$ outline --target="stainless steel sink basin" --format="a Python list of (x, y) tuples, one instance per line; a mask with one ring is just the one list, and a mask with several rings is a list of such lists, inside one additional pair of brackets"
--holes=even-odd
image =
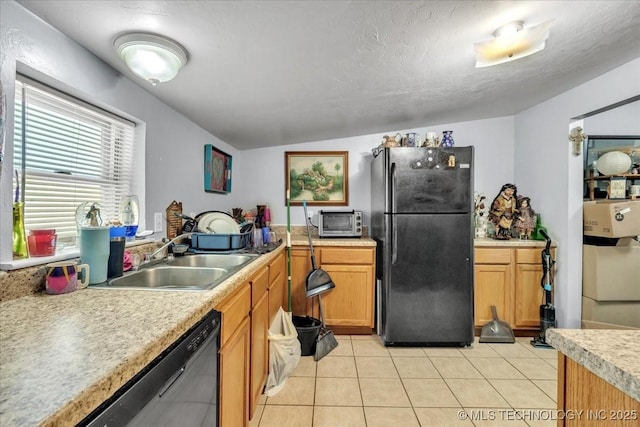
[(187, 267), (226, 268), (226, 269), (244, 265), (256, 259), (258, 255), (236, 254), (194, 254), (175, 258), (167, 263), (168, 265), (178, 267)]
[(236, 254), (225, 255), (213, 254), (190, 255), (159, 263), (149, 266), (143, 266), (139, 271), (127, 273), (123, 276), (98, 284), (90, 285), (89, 288), (108, 289), (157, 290), (174, 291), (178, 290), (185, 291), (202, 291), (212, 289), (249, 263), (257, 258), (257, 256)]

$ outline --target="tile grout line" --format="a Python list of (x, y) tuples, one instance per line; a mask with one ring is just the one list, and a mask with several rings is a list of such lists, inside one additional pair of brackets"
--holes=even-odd
[[(395, 355), (385, 346), (387, 351), (385, 355), (363, 355), (357, 356), (353, 345), (353, 341), (350, 336), (340, 336), (343, 340), (348, 341), (351, 345), (351, 351), (353, 359), (357, 383), (361, 401), (359, 408), (364, 419), (364, 426), (368, 425), (366, 416), (365, 405), (361, 381), (362, 375), (358, 366), (358, 358), (374, 357), (390, 357), (396, 375), (399, 380), (413, 414), (418, 425), (422, 425), (418, 416), (414, 403), (411, 399), (405, 384), (405, 379), (412, 379), (410, 378), (404, 378), (400, 375), (397, 362), (403, 359), (424, 359), (431, 364), (435, 372), (444, 383), (448, 391), (452, 394), (458, 405), (458, 408), (466, 410), (458, 396), (453, 391), (441, 371), (433, 361), (441, 356), (433, 356), (428, 354), (424, 348), (420, 348), (424, 354), (419, 356), (411, 355), (404, 356), (400, 353)], [(505, 380), (520, 381), (523, 379), (515, 378), (490, 378), (473, 364), (472, 360), (479, 358), (485, 359), (489, 358), (500, 359), (504, 361), (523, 377), (530, 384), (554, 402), (557, 400), (551, 396), (520, 369), (512, 363), (508, 357), (496, 351), (495, 349), (488, 347), (496, 354), (493, 356), (488, 356), (470, 357), (470, 352), (460, 351), (463, 360), (470, 364), (483, 380), (487, 382), (490, 386), (507, 404), (508, 410), (517, 410), (492, 383), (491, 380)], [(316, 420), (315, 418), (317, 406), (317, 390), (319, 378), (318, 373), (319, 363), (314, 361), (314, 394), (311, 415), (311, 427), (315, 426)], [(535, 359), (538, 363), (541, 359), (550, 369), (558, 369), (548, 361), (552, 359), (543, 357), (537, 352), (533, 351), (521, 342), (517, 340), (516, 344), (525, 348), (529, 353), (527, 357), (516, 357), (511, 359)], [(264, 413), (267, 408), (266, 400), (257, 425), (259, 427), (264, 420)], [(553, 379), (548, 379), (540, 378), (540, 380), (550, 381)], [(427, 407), (425, 408), (436, 409), (436, 407)], [(394, 406), (388, 406), (388, 408), (397, 408)], [(477, 425), (471, 420), (469, 421), (474, 425)], [(479, 379), (477, 378), (465, 378), (468, 379)], [(339, 357), (344, 355), (334, 356)], [(449, 356), (442, 356), (449, 358)]]

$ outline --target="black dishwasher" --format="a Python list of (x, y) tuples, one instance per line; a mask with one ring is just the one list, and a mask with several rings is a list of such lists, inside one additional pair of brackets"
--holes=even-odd
[(119, 390), (109, 399), (77, 425), (82, 426), (97, 427), (144, 426), (182, 426), (218, 426), (218, 388), (220, 312), (212, 311), (207, 315)]

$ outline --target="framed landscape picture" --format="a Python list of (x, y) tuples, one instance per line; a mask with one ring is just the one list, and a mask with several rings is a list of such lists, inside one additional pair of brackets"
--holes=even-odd
[(231, 180), (232, 156), (222, 151), (217, 149), (211, 144), (204, 145), (204, 190), (208, 192), (227, 193), (231, 192)]
[(287, 189), (290, 193), (290, 205), (301, 205), (305, 199), (308, 205), (324, 205), (328, 206), (337, 205), (348, 205), (348, 151), (297, 151), (295, 152), (285, 152), (285, 201)]

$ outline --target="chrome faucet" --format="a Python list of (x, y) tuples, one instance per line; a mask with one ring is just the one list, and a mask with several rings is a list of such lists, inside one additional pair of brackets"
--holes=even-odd
[(170, 240), (150, 254), (145, 254), (144, 261), (144, 263), (148, 263), (152, 261), (155, 257), (155, 256), (163, 251), (178, 240), (184, 238), (189, 238), (191, 237), (193, 233), (189, 232), (191, 233), (185, 233), (181, 234)]

